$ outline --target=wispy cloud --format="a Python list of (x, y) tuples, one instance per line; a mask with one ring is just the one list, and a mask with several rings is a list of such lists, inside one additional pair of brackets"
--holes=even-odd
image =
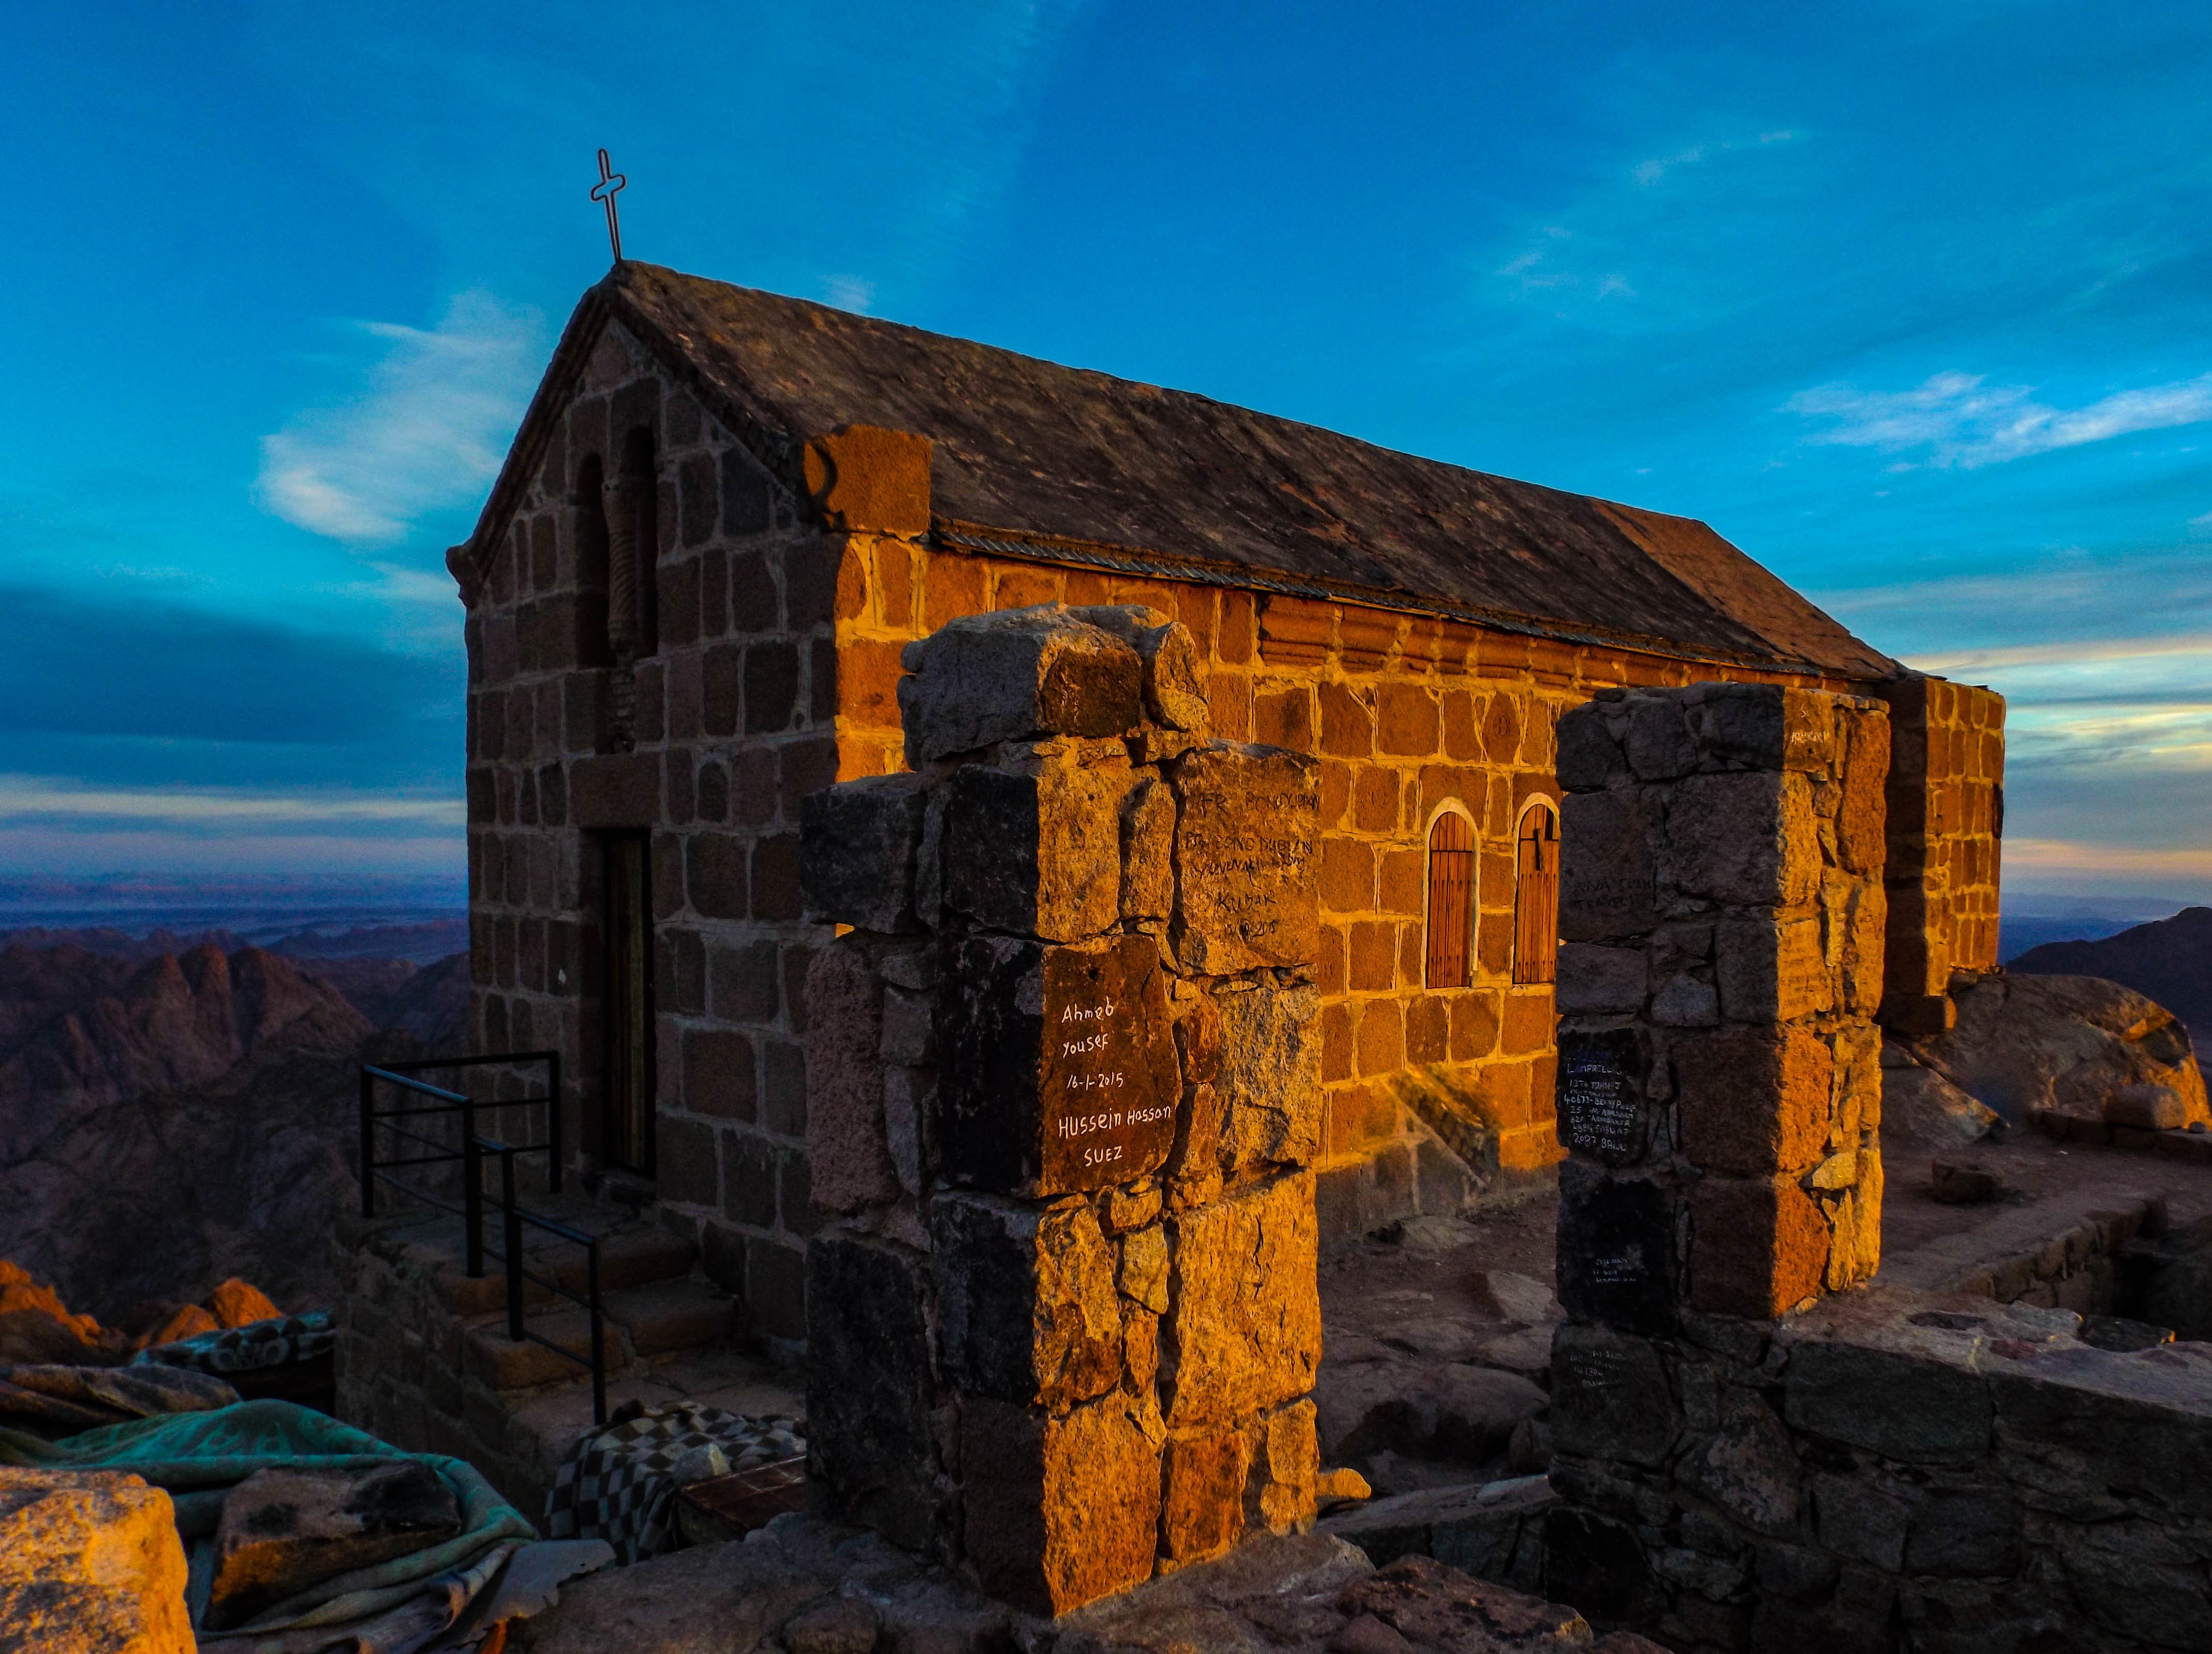
[(2063, 409), (2035, 400), (2035, 386), (1989, 385), (1984, 376), (1948, 371), (1935, 374), (1911, 391), (1870, 392), (1844, 383), (1825, 384), (1799, 392), (1784, 404), (1785, 410), (1832, 423), (1805, 438), (1809, 442), (1869, 447), (1893, 454), (1923, 450), (1927, 463), (1942, 468), (1972, 468), (2145, 431), (2212, 421), (2212, 374), (2115, 393), (2075, 409)]
[(264, 440), (256, 498), (263, 508), (298, 526), (356, 546), (386, 545), (403, 539), (414, 519), (425, 511), (465, 502), (494, 477), (537, 375), (540, 325), (534, 313), (509, 308), (488, 294), (473, 290), (454, 297), (437, 325), (427, 330), (376, 321), (356, 325), (386, 348), (359, 398), (343, 405), (306, 412)]
[(1656, 185), (1669, 173), (1678, 168), (1698, 164), (1719, 155), (1798, 141), (1804, 134), (1792, 128), (1760, 132), (1750, 139), (1716, 141), (1694, 144), (1666, 156), (1648, 159), (1638, 164), (1631, 173), (1636, 183), (1644, 185)]
[(161, 825), (179, 830), (234, 829), (388, 830), (412, 826), (444, 834), (465, 826), (465, 804), (452, 797), (412, 797), (327, 791), (307, 792), (176, 787), (105, 787), (41, 775), (0, 775), (0, 823), (94, 823), (115, 825)]
[[(1481, 271), (1494, 295), (1562, 319), (1611, 331), (1674, 330), (1698, 324), (1736, 301), (1720, 294), (1730, 283), (1713, 280), (1716, 267), (1739, 271), (1742, 261), (1723, 257), (1719, 250), (1756, 234), (1764, 216), (1806, 185), (1800, 168), (1781, 167), (1772, 153), (1800, 142), (1807, 134), (1796, 127), (1747, 130), (1747, 121), (1735, 136), (1711, 136), (1638, 160), (1615, 149), (1589, 171), (1579, 196), (1521, 224), (1482, 256)], [(1677, 127), (1675, 116), (1656, 116)]]
[(866, 314), (874, 299), (875, 283), (850, 274), (828, 277), (823, 285), (824, 301), (833, 307), (857, 313)]

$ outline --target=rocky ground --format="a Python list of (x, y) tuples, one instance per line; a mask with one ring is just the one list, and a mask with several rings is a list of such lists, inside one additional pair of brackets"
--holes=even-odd
[(630, 1568), (611, 1570), (563, 1587), (557, 1606), (514, 1626), (507, 1646), (519, 1654), (590, 1654), (712, 1649), (723, 1654), (871, 1654), (878, 1648), (913, 1654), (1498, 1654), (1579, 1646), (1602, 1654), (1663, 1654), (1654, 1643), (1622, 1633), (1599, 1638), (1573, 1609), (1474, 1579), (1426, 1558), (1406, 1558), (1379, 1570), (1358, 1548), (1328, 1535), (1254, 1540), (1219, 1561), (1194, 1566), (1049, 1622), (995, 1604), (872, 1535), (791, 1515), (740, 1542), (687, 1549)]
[(1379, 1496), (1540, 1471), (1548, 1459), (1547, 1406), (1552, 1328), (1559, 1313), (1553, 1297), (1553, 1202), (1538, 1200), (1485, 1214), (1479, 1223), (1440, 1217), (1410, 1219), (1322, 1262), (1320, 1280), (1326, 1335), (1323, 1363), (1315, 1391), (1323, 1462), (1359, 1469)]

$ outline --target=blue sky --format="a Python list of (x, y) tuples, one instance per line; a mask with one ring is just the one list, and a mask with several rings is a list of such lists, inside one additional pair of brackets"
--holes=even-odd
[(562, 320), (607, 261), (592, 152), (613, 151), (630, 254), (1260, 407), (1435, 457), (1702, 517), (1886, 650), (2011, 696), (2010, 888), (2212, 897), (2212, 12), (2197, 5), (1987, 4), (1483, 7), (1076, 3), (426, 6), (30, 7), (15, 0), (0, 67), (11, 247), (0, 296), (0, 874), (459, 874), (460, 618), (441, 554), (465, 534)]

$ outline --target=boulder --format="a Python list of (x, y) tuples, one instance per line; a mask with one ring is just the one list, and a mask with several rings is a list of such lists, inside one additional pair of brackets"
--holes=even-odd
[(364, 1471), (301, 1471), (273, 1468), (256, 1472), (226, 1496), (216, 1537), (214, 1572), (204, 1624), (210, 1629), (229, 1629), (325, 1579), (425, 1548), (459, 1532), (460, 1517), (455, 1495), (437, 1472), (421, 1461), (405, 1459)]
[(150, 1347), (179, 1341), (206, 1333), (221, 1330), (222, 1324), (210, 1310), (197, 1303), (179, 1306), (147, 1335), (146, 1342)]
[(234, 1276), (223, 1281), (204, 1301), (205, 1306), (221, 1328), (230, 1329), (246, 1326), (260, 1321), (279, 1318), (283, 1313), (268, 1296), (242, 1279)]
[(1995, 1201), (2004, 1192), (2000, 1178), (1990, 1171), (1938, 1159), (1930, 1164), (1930, 1191), (1939, 1203), (1955, 1205), (1979, 1204)]
[(1532, 1277), (1504, 1270), (1477, 1271), (1474, 1284), (1476, 1298), (1503, 1320), (1527, 1324), (1553, 1322), (1565, 1318), (1550, 1286)]
[(1986, 1137), (2003, 1117), (1932, 1069), (1920, 1065), (1893, 1042), (1885, 1045), (1880, 1139), (1884, 1148), (1893, 1152), (1910, 1148), (1941, 1154)]
[(563, 1586), (556, 1606), (514, 1623), (508, 1646), (521, 1654), (596, 1654), (619, 1650), (629, 1654), (675, 1654), (708, 1650), (750, 1654), (776, 1627), (823, 1595), (828, 1582), (794, 1566), (770, 1546), (732, 1542), (690, 1547), (633, 1566), (609, 1569)]
[[(1961, 1088), (2011, 1122), (2022, 1125), (2039, 1110), (2100, 1123), (2114, 1095), (2137, 1086), (2165, 1087), (2179, 1101), (2180, 1125), (2212, 1120), (2203, 1081), (2185, 1031), (2171, 1012), (2143, 995), (2113, 982), (2083, 976), (1997, 975), (1984, 976), (1954, 994), (1959, 1023), (1950, 1032), (1920, 1041), (1920, 1045)], [(1889, 1109), (1886, 1103), (1883, 1134), (1890, 1136)]]
[(0, 1468), (0, 1648), (54, 1654), (191, 1654), (196, 1645), (185, 1602), (186, 1565), (170, 1497), (136, 1476), (111, 1473), (83, 1474)]

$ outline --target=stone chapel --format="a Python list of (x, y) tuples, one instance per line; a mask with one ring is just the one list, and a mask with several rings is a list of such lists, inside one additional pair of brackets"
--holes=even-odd
[(813, 1232), (804, 982), (838, 927), (810, 919), (799, 879), (801, 801), (831, 785), (905, 768), (899, 687), (905, 647), (961, 617), (1048, 604), (1145, 605), (1187, 629), (1211, 735), (1294, 750), (1317, 761), (1319, 1078), (1327, 1100), (1316, 1169), (1322, 1244), (1419, 1212), (1454, 1212), (1546, 1177), (1560, 1155), (1553, 1111), (1559, 905), (1558, 721), (1603, 690), (1734, 679), (1880, 697), (1891, 716), (1883, 898), (1802, 930), (1809, 972), (1865, 946), (1884, 955), (1883, 1021), (1918, 1032), (1948, 1014), (1950, 972), (1996, 964), (2003, 706), (1996, 695), (1910, 672), (1859, 640), (1702, 523), (1443, 465), (1224, 404), (629, 261), (587, 293), (568, 325), (472, 537), (448, 554), (466, 609), (468, 858), (477, 1049), (553, 1048), (563, 1054), (565, 1137), (591, 1187), (662, 1213), (769, 1344), (804, 1338), (805, 1253)]

